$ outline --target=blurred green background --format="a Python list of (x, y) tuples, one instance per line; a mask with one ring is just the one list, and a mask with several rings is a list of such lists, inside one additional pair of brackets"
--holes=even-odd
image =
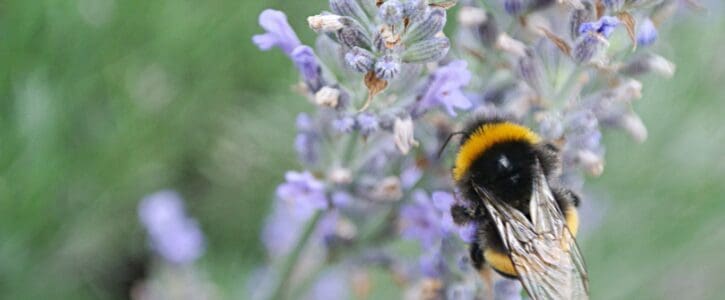
[[(305, 17), (321, 10), (325, 1), (228, 1), (54, 0), (16, 1), (0, 0), (0, 276), (0, 299), (77, 299), (126, 298), (129, 281), (148, 256), (144, 230), (137, 224), (136, 205), (141, 196), (169, 187), (183, 193), (191, 214), (199, 220), (208, 240), (208, 252), (198, 265), (218, 286), (223, 298), (244, 298), (247, 274), (266, 259), (257, 237), (275, 185), (281, 180), (284, 170), (300, 168), (292, 150), (294, 115), (311, 107), (289, 89), (298, 76), (281, 51), (261, 52), (251, 44), (251, 35), (261, 32), (256, 17), (266, 6), (289, 12), (289, 19), (305, 44), (314, 41), (310, 30), (306, 30)], [(725, 72), (725, 35), (716, 29), (725, 28), (719, 14), (683, 13), (663, 38), (672, 43), (658, 47), (679, 66), (673, 80), (646, 79), (644, 98), (635, 105), (650, 130), (650, 140), (639, 146), (620, 133), (606, 135), (608, 165), (603, 177), (588, 181), (603, 214), (602, 223), (581, 242), (590, 268), (594, 299), (721, 299), (725, 280), (725, 181), (725, 133), (722, 129), (725, 104), (721, 90)]]

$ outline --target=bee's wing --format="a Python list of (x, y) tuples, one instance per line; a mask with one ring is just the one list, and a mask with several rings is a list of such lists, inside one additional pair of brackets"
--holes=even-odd
[(480, 186), (473, 186), (489, 212), (501, 236), (505, 246), (509, 249), (511, 259), (522, 283), (532, 299), (536, 300), (551, 299), (588, 299), (588, 277), (583, 259), (573, 236), (566, 226), (564, 217), (560, 210), (543, 174), (538, 166), (537, 177), (534, 181), (534, 186), (530, 205), (531, 221), (522, 213), (500, 200)]

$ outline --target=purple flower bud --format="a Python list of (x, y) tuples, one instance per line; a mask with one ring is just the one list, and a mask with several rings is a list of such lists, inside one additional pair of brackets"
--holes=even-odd
[(646, 18), (639, 24), (637, 34), (637, 45), (645, 47), (654, 44), (658, 36), (657, 30), (654, 24), (650, 18)]
[(330, 8), (332, 12), (339, 15), (351, 17), (366, 23), (370, 22), (365, 12), (356, 0), (330, 0), (329, 2)]
[(337, 38), (340, 43), (348, 48), (352, 48), (357, 47), (368, 49), (371, 47), (371, 43), (370, 38), (363, 27), (355, 20), (349, 17), (345, 17), (340, 20), (343, 24), (343, 28), (337, 31)]
[(375, 62), (375, 58), (373, 54), (369, 51), (365, 49), (359, 47), (355, 47), (349, 51), (345, 55), (345, 60), (348, 66), (354, 70), (361, 73), (366, 73), (373, 69), (373, 66)]
[(419, 20), (425, 16), (429, 9), (429, 7), (426, 0), (407, 0), (404, 4), (403, 11), (405, 16), (415, 22), (419, 21)]
[(401, 65), (399, 60), (397, 60), (394, 56), (390, 55), (386, 55), (378, 59), (375, 65), (375, 73), (377, 77), (381, 79), (388, 80), (392, 79), (399, 73), (401, 69)]
[(616, 12), (622, 9), (622, 8), (624, 4), (625, 0), (602, 0), (602, 2), (606, 8), (610, 10), (610, 12)]
[(333, 130), (339, 133), (351, 133), (355, 126), (355, 119), (349, 116), (344, 116), (339, 118), (333, 119), (331, 123)]
[(448, 38), (443, 37), (439, 38), (433, 38), (424, 40), (412, 45), (402, 53), (402, 61), (406, 63), (425, 63), (438, 61), (445, 56), (450, 48), (450, 43)]
[(525, 81), (534, 91), (541, 92), (542, 87), (544, 79), (544, 74), (543, 65), (540, 58), (536, 55), (532, 49), (528, 48), (525, 56), (519, 57), (516, 70), (519, 77)]
[(378, 16), (385, 24), (390, 25), (396, 25), (401, 23), (403, 18), (403, 12), (404, 8), (400, 1), (396, 0), (387, 0), (380, 6)]
[(580, 36), (574, 46), (572, 56), (574, 61), (578, 64), (585, 64), (590, 62), (596, 57), (600, 54), (607, 45), (605, 40), (594, 34), (586, 34)]
[(376, 116), (370, 113), (365, 112), (357, 115), (356, 120), (356, 126), (360, 132), (364, 136), (368, 136), (375, 132), (379, 129), (379, 125), (378, 120)]
[(298, 133), (295, 139), (294, 146), (300, 160), (305, 164), (312, 165), (318, 161), (321, 145), (320, 138), (315, 129), (311, 119), (306, 113), (300, 113), (297, 118), (297, 125)]
[(596, 22), (590, 22), (582, 23), (579, 28), (579, 34), (594, 33), (600, 34), (606, 38), (609, 38), (620, 22), (617, 18), (609, 16), (604, 16)]
[(572, 40), (576, 40), (580, 35), (579, 30), (582, 24), (594, 21), (596, 17), (596, 13), (594, 5), (587, 1), (582, 2), (585, 8), (579, 9), (574, 9), (571, 15), (569, 23), (570, 33)]
[(556, 140), (562, 137), (564, 133), (564, 126), (559, 115), (557, 114), (551, 113), (544, 115), (539, 124), (539, 133), (544, 139), (549, 141)]
[(433, 9), (422, 21), (413, 23), (403, 37), (404, 44), (414, 43), (418, 41), (430, 38), (442, 31), (446, 22), (446, 12), (442, 9)]
[(488, 48), (493, 47), (496, 43), (499, 37), (500, 32), (498, 27), (494, 15), (490, 12), (486, 12), (486, 21), (479, 25), (476, 30), (479, 38), (484, 46)]
[(315, 211), (327, 209), (328, 205), (324, 184), (318, 180), (309, 172), (300, 173), (298, 172), (290, 171), (285, 174), (286, 182), (278, 186), (276, 190), (277, 196), (287, 205), (292, 207), (292, 213), (300, 219), (306, 219), (312, 216)]
[(468, 85), (471, 79), (471, 74), (467, 69), (467, 62), (460, 60), (456, 60), (445, 66), (439, 67), (429, 78), (426, 88), (419, 101), (415, 103), (410, 114), (415, 118), (420, 116), (435, 106), (441, 106), (452, 116), (456, 116), (455, 108), (466, 110), (471, 108), (472, 104), (462, 92), (462, 88)]
[(145, 197), (139, 205), (138, 212), (140, 220), (146, 228), (151, 239), (151, 246), (158, 254), (170, 263), (181, 264), (190, 264), (203, 254), (205, 248), (203, 235), (196, 221), (186, 216), (181, 198), (176, 192), (166, 190)]
[(294, 49), (291, 55), (291, 57), (297, 68), (301, 74), (310, 91), (316, 93), (323, 85), (320, 65), (312, 49), (309, 46), (303, 45)]
[(504, 2), (504, 8), (507, 13), (511, 15), (518, 15), (522, 14), (525, 10), (527, 5), (526, 6), (525, 0), (503, 0)]
[(300, 41), (293, 30), (288, 23), (286, 16), (283, 12), (269, 9), (267, 9), (260, 14), (259, 19), (260, 26), (266, 30), (266, 33), (253, 36), (253, 42), (262, 50), (268, 50), (274, 47), (279, 47), (283, 52), (289, 56), (295, 48), (301, 45)]

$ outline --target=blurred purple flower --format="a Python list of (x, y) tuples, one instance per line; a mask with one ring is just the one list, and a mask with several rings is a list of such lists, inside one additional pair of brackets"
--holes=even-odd
[(378, 120), (376, 116), (370, 113), (364, 112), (366, 113), (361, 113), (357, 115), (356, 120), (356, 125), (360, 132), (363, 136), (367, 136), (375, 132), (379, 129), (379, 124)]
[(322, 274), (311, 289), (305, 299), (338, 299), (342, 300), (350, 298), (350, 292), (351, 288), (344, 272), (337, 269), (332, 269)]
[(658, 36), (657, 30), (654, 24), (650, 18), (646, 18), (639, 24), (637, 34), (637, 44), (641, 46), (648, 46), (654, 44)]
[(494, 284), (494, 300), (521, 300), (522, 298), (521, 294), (522, 290), (522, 286), (518, 280), (512, 279), (507, 279), (503, 278)]
[(429, 78), (428, 82), (420, 100), (414, 106), (411, 113), (415, 118), (420, 116), (435, 106), (441, 106), (452, 116), (456, 116), (455, 108), (465, 110), (472, 108), (471, 102), (467, 99), (462, 90), (471, 81), (471, 74), (467, 69), (467, 63), (462, 60), (457, 60), (438, 68)]
[(518, 15), (524, 12), (524, 11), (526, 7), (524, 0), (504, 0), (504, 8), (507, 13), (511, 15)]
[(286, 182), (278, 186), (276, 190), (277, 195), (285, 204), (289, 206), (293, 214), (299, 218), (304, 219), (311, 217), (314, 212), (318, 210), (323, 210), (328, 208), (327, 198), (325, 194), (325, 188), (323, 183), (315, 178), (312, 174), (306, 171), (302, 173), (292, 171), (288, 171), (285, 175)]
[(278, 46), (286, 55), (290, 56), (295, 48), (301, 45), (300, 41), (293, 30), (288, 23), (286, 15), (282, 12), (277, 10), (267, 9), (262, 12), (259, 17), (259, 25), (266, 30), (266, 33), (253, 36), (253, 41), (260, 49), (265, 51)]
[(276, 201), (271, 214), (267, 217), (262, 231), (261, 238), (264, 245), (271, 257), (280, 257), (286, 255), (293, 247), (299, 236), (304, 220), (293, 214), (293, 210), (279, 201)]
[(447, 271), (447, 267), (445, 259), (441, 253), (439, 247), (435, 247), (431, 248), (426, 248), (420, 258), (419, 263), (421, 274), (426, 277), (432, 278), (436, 278), (442, 276)]
[(168, 262), (179, 264), (190, 264), (203, 254), (205, 248), (203, 235), (196, 221), (186, 216), (183, 203), (180, 196), (176, 192), (165, 190), (146, 196), (139, 205), (138, 212), (141, 223), (145, 226), (151, 239), (151, 247)]
[(304, 113), (300, 113), (297, 118), (296, 126), (297, 126), (298, 133), (295, 139), (294, 146), (300, 160), (307, 165), (312, 165), (318, 162), (321, 145), (320, 138), (314, 127), (314, 125), (310, 117)]
[(338, 132), (339, 133), (350, 133), (354, 129), (355, 123), (355, 119), (349, 116), (344, 116), (339, 118), (332, 120), (331, 124), (334, 131)]
[(444, 192), (434, 192), (431, 199), (424, 191), (416, 190), (412, 194), (413, 202), (405, 205), (401, 210), (402, 234), (403, 238), (418, 240), (423, 248), (428, 248), (440, 242), (442, 238), (449, 235), (458, 229), (454, 223), (450, 214), (450, 207), (454, 203), (454, 199), (451, 194)]

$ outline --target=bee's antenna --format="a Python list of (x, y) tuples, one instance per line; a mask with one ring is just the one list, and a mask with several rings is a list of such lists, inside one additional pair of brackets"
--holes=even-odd
[(453, 136), (458, 135), (465, 134), (465, 132), (461, 131), (457, 132), (454, 132), (452, 133), (448, 136), (443, 144), (437, 154), (437, 159), (440, 159), (442, 153), (449, 143)]

